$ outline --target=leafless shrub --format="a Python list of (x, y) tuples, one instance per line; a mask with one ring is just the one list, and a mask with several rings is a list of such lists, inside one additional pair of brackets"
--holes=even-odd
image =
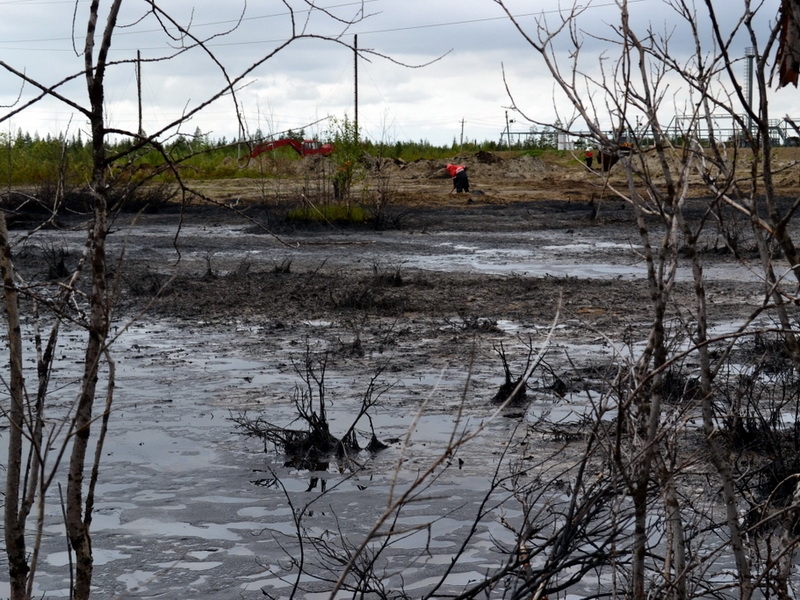
[(404, 286), (404, 282), (400, 268), (385, 271), (380, 266), (374, 265), (373, 273), (350, 285), (336, 287), (331, 289), (330, 294), (331, 303), (336, 309), (356, 311), (381, 310), (395, 312), (403, 309), (404, 297), (391, 290)]
[(402, 266), (384, 267), (380, 265), (376, 264), (373, 265), (374, 281), (377, 285), (392, 287), (401, 287), (405, 284), (402, 274)]
[(68, 256), (68, 252), (62, 247), (57, 247), (51, 243), (42, 247), (42, 257), (47, 266), (47, 276), (49, 280), (62, 279), (69, 276), (71, 272), (66, 265), (66, 260)]
[(213, 252), (207, 251), (204, 256), (204, 259), (206, 263), (206, 270), (201, 278), (204, 280), (212, 280), (217, 278), (217, 275), (214, 271), (212, 266)]
[(714, 213), (716, 218), (716, 227), (724, 242), (723, 248), (733, 254), (735, 258), (740, 259), (759, 255), (755, 240), (750, 231), (750, 223), (746, 216), (723, 205), (718, 205)]
[(539, 386), (559, 397), (564, 397), (571, 387), (567, 382), (570, 380), (570, 375), (563, 373), (559, 375), (548, 363), (543, 360), (541, 364), (542, 372), (541, 381), (543, 385)]
[(662, 390), (665, 402), (676, 404), (683, 402), (694, 402), (698, 400), (701, 394), (699, 380), (695, 377), (684, 374), (677, 366), (666, 370), (662, 382)]
[(520, 405), (527, 403), (527, 394), (526, 390), (527, 380), (532, 374), (531, 366), (534, 354), (532, 344), (529, 344), (525, 367), (521, 370), (521, 375), (517, 377), (514, 376), (509, 365), (504, 345), (501, 342), (493, 348), (501, 360), (503, 368), (505, 380), (495, 395), (492, 399), (492, 403), (497, 404)]
[(339, 340), (339, 353), (348, 356), (352, 356), (363, 357), (365, 354), (365, 350), (360, 331), (357, 327), (353, 327), (352, 337), (349, 341)]
[[(230, 416), (232, 420), (244, 434), (262, 439), (265, 453), (271, 446), (279, 450), (287, 457), (286, 464), (302, 469), (323, 470), (328, 461), (334, 458), (348, 465), (362, 448), (359, 441), (356, 428), (363, 418), (372, 426), (372, 420), (368, 412), (378, 403), (379, 398), (388, 388), (378, 382), (384, 367), (380, 367), (367, 385), (356, 414), (347, 430), (338, 438), (331, 433), (327, 414), (328, 410), (327, 388), (325, 380), (328, 357), (327, 353), (315, 357), (308, 344), (302, 361), (295, 364), (295, 371), (303, 382), (295, 387), (292, 400), (296, 415), (295, 419), (304, 425), (300, 429), (273, 423), (263, 415), (252, 416), (245, 412)], [(377, 437), (372, 428), (367, 448), (374, 452), (386, 446)]]
[(378, 230), (396, 229), (400, 228), (408, 210), (399, 208), (395, 203), (396, 191), (391, 175), (391, 167), (394, 163), (388, 159), (377, 158), (372, 163), (372, 175), (368, 184), (364, 186), (362, 194), (372, 225)]
[[(776, 194), (771, 148), (773, 141), (767, 100), (768, 60), (759, 61), (753, 73), (760, 100), (755, 103), (744, 97), (727, 40), (742, 34), (754, 43), (762, 37), (750, 11), (727, 30), (712, 3), (706, 2), (701, 16), (710, 22), (714, 47), (723, 52), (707, 52), (707, 39), (698, 31), (695, 7), (666, 1), (675, 10), (676, 22), (694, 41), (692, 61), (677, 57), (670, 37), (652, 25), (640, 29), (630, 18), (627, 1), (619, 2), (619, 21), (607, 39), (614, 64), (585, 51), (582, 22), (590, 13), (576, 2), (553, 19), (544, 14), (529, 24), (518, 19), (503, 0), (496, 1), (549, 71), (559, 94), (568, 100), (556, 126), (566, 131), (578, 130), (602, 151), (616, 152), (624, 181), (617, 186), (608, 176), (598, 175), (598, 182), (632, 207), (651, 294), (651, 317), (644, 343), (616, 348), (617, 370), (596, 397), (587, 394), (597, 425), (594, 440), (603, 447), (611, 476), (622, 484), (633, 511), (630, 561), (606, 565), (616, 583), (610, 594), (641, 600), (653, 596), (680, 599), (708, 594), (749, 600), (761, 594), (789, 597), (791, 567), (797, 549), (797, 493), (783, 512), (762, 512), (771, 518), (769, 535), (755, 542), (749, 535), (753, 525), (742, 523), (738, 507), (762, 503), (763, 493), (787, 497), (796, 490), (794, 448), (786, 449), (775, 418), (797, 413), (780, 393), (771, 401), (761, 393), (768, 387), (779, 390), (792, 379), (791, 369), (782, 369), (785, 356), (797, 363), (800, 352), (793, 321), (800, 259), (790, 222), (800, 207), (796, 201), (782, 203)], [(714, 308), (707, 298), (703, 253), (719, 235), (740, 260), (757, 255), (764, 301), (731, 337), (716, 341), (709, 333)], [(753, 336), (756, 315), (769, 312), (781, 340), (778, 353), (761, 348), (770, 365), (741, 373), (748, 378), (744, 387), (732, 371), (731, 358), (740, 356), (736, 340)], [(684, 112), (680, 135), (669, 132), (662, 119), (673, 75), (692, 97), (693, 110)], [(690, 306), (675, 306), (678, 257), (688, 258), (695, 297)], [(696, 465), (705, 470), (715, 498), (701, 499), (685, 493), (699, 482), (691, 476)], [(717, 120), (723, 114), (745, 140), (728, 153)], [(767, 54), (775, 38), (786, 39), (788, 12), (781, 12), (783, 25), (774, 27), (760, 51)], [(715, 585), (708, 573), (724, 572), (720, 555), (728, 561), (726, 582)], [(756, 453), (766, 439), (771, 452), (783, 457), (775, 462)], [(518, 105), (509, 87), (510, 101), (520, 117), (536, 122)], [(700, 199), (689, 190), (698, 179), (707, 188)], [(692, 423), (702, 423), (702, 435), (693, 437)], [(695, 533), (714, 529), (720, 540)], [(774, 262), (778, 255), (785, 258), (789, 271)], [(632, 151), (619, 153), (623, 136)], [(677, 312), (683, 332), (673, 329)], [(664, 523), (656, 534), (651, 524)], [(681, 369), (692, 364), (691, 376)], [(563, 42), (572, 47), (565, 55)]]
[(762, 368), (757, 365), (746, 374), (732, 373), (728, 385), (720, 389), (724, 404), (720, 412), (728, 413), (721, 421), (720, 435), (725, 439), (734, 456), (733, 466), (738, 488), (747, 508), (743, 521), (747, 530), (761, 540), (770, 543), (773, 534), (787, 527), (797, 536), (797, 516), (791, 516), (796, 497), (797, 483), (800, 478), (800, 422), (797, 418), (800, 413), (800, 395), (796, 373), (790, 378), (785, 378), (776, 386), (769, 364)]
[(273, 272), (277, 274), (287, 274), (291, 273), (292, 258), (286, 257), (279, 263), (274, 263)]
[(128, 288), (133, 295), (141, 297), (148, 297), (152, 298), (166, 296), (170, 291), (169, 283), (171, 279), (167, 276), (147, 269), (144, 273), (137, 273), (134, 277), (125, 273), (122, 277)]
[(376, 303), (376, 298), (375, 287), (371, 282), (365, 285), (361, 285), (353, 286), (337, 292), (338, 293), (331, 292), (331, 300), (334, 307), (338, 309), (360, 310), (368, 310), (374, 307)]
[(534, 422), (530, 423), (528, 427), (531, 432), (535, 433), (559, 443), (572, 443), (586, 440), (591, 434), (592, 430), (596, 423), (592, 415), (588, 414), (583, 415), (579, 418), (566, 421), (563, 420), (559, 421), (551, 420), (549, 412), (545, 412), (537, 417)]
[(747, 362), (756, 366), (758, 371), (770, 374), (786, 374), (791, 377), (798, 366), (791, 355), (790, 349), (787, 344), (784, 336), (779, 334), (756, 331), (752, 337), (750, 343), (744, 343), (742, 349), (743, 359)]
[[(575, 460), (564, 461), (565, 445), (545, 448), (537, 435), (528, 434), (522, 443), (532, 451), (521, 456), (503, 451), (484, 491), (473, 505), (460, 507), (455, 513), (420, 521), (415, 507), (437, 496), (436, 482), (456, 465), (461, 445), (470, 440), (474, 432), (457, 435), (442, 457), (390, 499), (390, 505), (380, 518), (380, 526), (366, 534), (370, 544), (362, 542), (363, 533), (335, 525), (322, 534), (304, 523), (331, 488), (304, 506), (295, 506), (289, 493), (285, 492), (296, 517), (296, 541), (302, 550), (292, 553), (303, 558), (291, 563), (300, 580), (320, 583), (326, 591), (333, 589), (379, 599), (455, 597), (462, 598), (498, 597), (523, 599), (556, 594), (583, 580), (612, 560), (624, 561), (629, 548), (624, 531), (630, 524), (630, 511), (625, 509), (618, 485), (595, 468), (602, 460), (602, 455), (576, 453)], [(465, 531), (448, 555), (448, 562), (435, 571), (429, 568), (428, 586), (409, 591), (401, 569), (396, 568), (395, 551), (401, 546), (404, 565), (424, 558), (438, 551), (431, 543), (421, 545), (410, 555), (403, 538), (420, 533), (429, 540), (440, 519), (463, 519)], [(510, 542), (492, 535), (493, 560), (483, 576), (466, 583), (454, 586), (448, 580), (470, 565), (473, 552), (484, 545), (486, 528), (497, 522), (511, 534)]]

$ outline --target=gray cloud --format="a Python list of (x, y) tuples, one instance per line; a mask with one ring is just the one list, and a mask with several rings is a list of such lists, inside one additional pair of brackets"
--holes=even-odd
[[(439, 145), (460, 137), (462, 125), (466, 139), (497, 139), (505, 125), (505, 111), (510, 102), (504, 88), (501, 64), (518, 104), (535, 120), (551, 121), (558, 110), (568, 114), (572, 108), (553, 94), (553, 83), (537, 54), (522, 39), (492, 0), (370, 0), (363, 5), (369, 17), (349, 29), (318, 14), (306, 22), (306, 12), (297, 12), (296, 27), (314, 35), (342, 35), (341, 41), (349, 45), (357, 33), (361, 49), (370, 49), (412, 66), (440, 59), (423, 68), (407, 68), (376, 56), (359, 62), (359, 119), (365, 134), (375, 139), (426, 139)], [(277, 131), (305, 126), (328, 115), (354, 114), (353, 56), (350, 50), (334, 43), (307, 39), (295, 41), (244, 79), (237, 90), (250, 130)], [(143, 72), (144, 125), (147, 132), (158, 129), (224, 86), (218, 66), (197, 50), (166, 62), (150, 62), (175, 50), (152, 18), (139, 20), (147, 3), (127, 3), (113, 45), (112, 59), (131, 62), (139, 49), (144, 59)], [(0, 59), (48, 85), (82, 69), (81, 59), (72, 51), (72, 1), (46, 3), (6, 3), (0, 31)], [(283, 43), (291, 28), (282, 2), (250, 3), (238, 28), (227, 35), (209, 39), (209, 46), (233, 74), (240, 73)], [(244, 3), (173, 0), (165, 5), (180, 23), (191, 24), (198, 35), (208, 37), (229, 31), (240, 17)], [(587, 1), (590, 7), (582, 15), (584, 70), (595, 71), (611, 24), (618, 20), (618, 11), (611, 1)], [(111, 71), (107, 102), (111, 123), (121, 128), (136, 129), (135, 67), (129, 62)], [(50, 101), (0, 126), (56, 134), (72, 120), (72, 130), (85, 124), (68, 107)], [(238, 134), (230, 98), (224, 98), (200, 113), (185, 127), (231, 138)], [(662, 0), (640, 0), (631, 4), (632, 19), (643, 30), (649, 21), (656, 29), (668, 31), (681, 22)], [(558, 0), (511, 0), (507, 3), (530, 34), (535, 34), (535, 14), (544, 11), (549, 24), (558, 23)], [(345, 0), (326, 0), (325, 4), (342, 19), (357, 16), (358, 3)], [(12, 104), (20, 88), (12, 76), (0, 72), (3, 105)], [(674, 31), (672, 43), (677, 52), (692, 47), (682, 28)], [(64, 89), (80, 102), (85, 102), (81, 81)], [(774, 18), (778, 0), (768, 0), (764, 12)], [(775, 101), (779, 111), (791, 96), (781, 91)], [(78, 3), (78, 39), (82, 33), (81, 11), (87, 5)], [(564, 58), (570, 47), (559, 41), (555, 48)], [(324, 134), (324, 123), (309, 128), (310, 133)], [(723, 12), (726, 28), (735, 11)], [(22, 95), (28, 98), (34, 89), (27, 85)], [(731, 5), (720, 0), (714, 4), (723, 8)]]

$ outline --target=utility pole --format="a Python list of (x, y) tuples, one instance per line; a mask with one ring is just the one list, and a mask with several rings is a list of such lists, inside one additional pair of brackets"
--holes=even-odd
[(141, 55), (140, 50), (137, 50), (136, 71), (137, 94), (138, 102), (138, 135), (142, 137), (144, 136), (143, 125), (142, 100), (141, 67)]
[(358, 122), (359, 124), (358, 115), (358, 107), (359, 103), (358, 96), (358, 37), (356, 33), (354, 36), (354, 108), (354, 140), (357, 145), (358, 143), (359, 133)]
[(508, 115), (508, 111), (505, 111), (506, 128), (507, 144), (507, 145), (510, 150), (511, 146), (511, 140), (510, 123), (514, 123), (514, 119), (509, 120)]
[(465, 119), (463, 118), (462, 117), (461, 123), (461, 127), (460, 146), (460, 150), (463, 148), (464, 130)]
[(756, 56), (755, 48), (751, 47), (747, 47), (745, 50), (745, 56), (747, 60), (746, 65), (745, 91), (748, 103), (748, 113), (747, 118), (748, 130), (748, 134), (752, 135), (753, 131), (753, 120), (752, 116), (753, 108), (753, 67), (754, 59)]

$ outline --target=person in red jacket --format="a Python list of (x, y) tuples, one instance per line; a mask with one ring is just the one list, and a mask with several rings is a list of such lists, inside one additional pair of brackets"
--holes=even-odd
[(454, 188), (457, 193), (465, 192), (469, 192), (469, 185), (466, 167), (462, 165), (448, 164), (445, 168), (452, 179)]

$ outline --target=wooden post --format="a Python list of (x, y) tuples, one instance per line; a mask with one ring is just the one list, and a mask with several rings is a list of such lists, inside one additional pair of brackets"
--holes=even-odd
[(354, 36), (354, 131), (354, 139), (357, 145), (359, 136), (358, 119), (358, 107), (359, 103), (358, 98), (358, 37), (356, 33)]
[(142, 103), (141, 64), (141, 55), (140, 50), (137, 50), (136, 71), (137, 94), (138, 102), (138, 132), (139, 136), (144, 136), (143, 126)]

